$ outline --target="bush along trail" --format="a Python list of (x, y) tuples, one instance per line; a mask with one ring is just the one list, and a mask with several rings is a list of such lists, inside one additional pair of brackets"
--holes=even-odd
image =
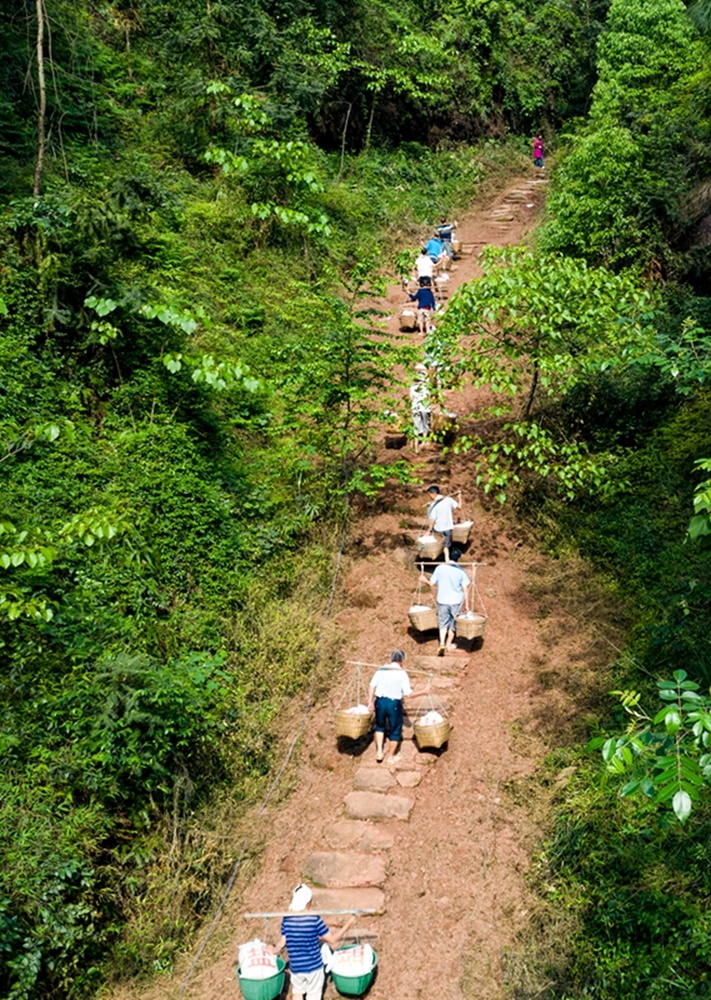
[[(379, 955), (377, 974), (369, 993), (372, 998), (504, 997), (503, 953), (528, 923), (529, 894), (525, 879), (538, 831), (527, 803), (517, 804), (507, 790), (533, 775), (545, 751), (541, 722), (551, 710), (552, 695), (538, 684), (541, 665), (562, 666), (578, 660), (587, 636), (563, 622), (551, 647), (538, 620), (538, 608), (530, 593), (530, 575), (541, 572), (541, 560), (496, 511), (484, 510), (478, 501), (471, 461), (431, 443), (417, 455), (410, 443), (399, 450), (422, 484), (392, 487), (374, 512), (362, 514), (351, 527), (341, 572), (343, 593), (334, 624), (344, 641), (344, 664), (330, 690), (311, 708), (298, 761), (284, 775), (290, 794), (283, 802), (273, 801), (249, 826), (253, 845), (197, 964), (191, 955), (177, 971), (172, 985), (140, 993), (143, 998), (175, 995), (212, 1000), (240, 996), (235, 970), (238, 945), (257, 936), (270, 943), (278, 940), (280, 918), (246, 918), (244, 914), (284, 911), (294, 886), (303, 880), (314, 888), (313, 911), (360, 912), (354, 934), (371, 943)], [(439, 483), (447, 494), (462, 492), (462, 514), (475, 522), (461, 564), (476, 564), (478, 603), (489, 613), (483, 639), (457, 640), (454, 648), (439, 656), (437, 631), (418, 632), (409, 627), (408, 610), (418, 590), (417, 540), (425, 522), (429, 482)], [(335, 738), (334, 711), (366, 699), (373, 670), (400, 647), (415, 690), (430, 680), (431, 694), (405, 699), (404, 740), (393, 765), (378, 764), (372, 734), (357, 740)], [(518, 243), (532, 225), (543, 198), (544, 183), (539, 175), (520, 179), (486, 208), (472, 210), (460, 222), (461, 254), (450, 271), (452, 290), (477, 275), (476, 255), (484, 245)], [(449, 741), (440, 749), (421, 749), (413, 738), (413, 720), (434, 703), (453, 724)], [(470, 403), (465, 394), (446, 391), (443, 408), (464, 414)], [(390, 330), (396, 331), (403, 292), (394, 287), (389, 294)], [(326, 916), (335, 927), (347, 917)], [(325, 996), (338, 995), (329, 980)], [(115, 998), (139, 995), (117, 990)]]

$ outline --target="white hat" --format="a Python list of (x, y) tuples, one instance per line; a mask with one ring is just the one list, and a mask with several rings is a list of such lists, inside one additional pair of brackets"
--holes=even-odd
[(293, 912), (303, 912), (307, 908), (313, 897), (312, 891), (306, 884), (300, 884), (294, 889), (288, 909)]
[(426, 366), (422, 363), (417, 363), (414, 368), (415, 371), (420, 372), (427, 374), (428, 374), (428, 370)]

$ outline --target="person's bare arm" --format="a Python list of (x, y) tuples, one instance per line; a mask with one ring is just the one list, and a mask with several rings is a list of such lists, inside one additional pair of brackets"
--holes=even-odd
[(277, 943), (268, 947), (273, 955), (277, 955), (286, 945), (286, 937), (282, 934)]
[(354, 926), (356, 922), (356, 916), (352, 915), (348, 920), (340, 929), (329, 929), (328, 933), (320, 939), (324, 941), (332, 947), (334, 947), (341, 942), (346, 935), (350, 928)]

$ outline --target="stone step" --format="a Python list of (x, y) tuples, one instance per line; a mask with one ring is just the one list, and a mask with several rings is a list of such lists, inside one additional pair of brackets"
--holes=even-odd
[[(311, 909), (314, 913), (323, 910), (343, 910), (351, 912), (357, 910), (367, 910), (379, 915), (385, 912), (385, 896), (383, 890), (376, 887), (331, 889), (315, 887), (313, 893), (313, 900)], [(333, 918), (335, 924), (337, 918)]]
[(324, 838), (327, 844), (334, 850), (351, 848), (362, 851), (390, 850), (395, 841), (395, 830), (384, 823), (375, 823), (359, 820), (337, 820), (324, 829)]
[[(449, 653), (441, 657), (435, 655), (424, 653), (415, 654), (414, 660), (415, 668), (425, 671), (434, 675), (443, 674), (458, 676), (466, 666), (470, 658), (470, 653), (463, 651), (459, 653)], [(417, 683), (425, 682), (426, 678), (417, 677)]]
[(383, 794), (375, 792), (354, 791), (347, 794), (344, 801), (347, 815), (353, 819), (364, 819), (383, 820), (394, 819), (402, 821), (407, 821), (414, 804), (413, 800), (407, 797), (393, 794)]
[(323, 852), (315, 852), (305, 859), (302, 868), (302, 877), (319, 886), (327, 888), (376, 887), (382, 886), (386, 878), (386, 863), (383, 856), (363, 853)]
[(398, 767), (395, 771), (395, 777), (399, 786), (407, 788), (413, 788), (418, 786), (422, 777), (421, 772), (417, 770), (402, 770)]
[(373, 791), (387, 791), (395, 784), (395, 780), (388, 770), (376, 765), (375, 767), (360, 767), (356, 772), (353, 782), (354, 788), (358, 790)]

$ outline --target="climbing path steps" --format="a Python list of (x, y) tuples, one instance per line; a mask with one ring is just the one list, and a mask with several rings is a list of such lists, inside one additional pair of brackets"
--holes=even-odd
[[(522, 851), (498, 810), (498, 773), (511, 773), (521, 766), (506, 739), (492, 740), (491, 726), (505, 729), (514, 707), (512, 692), (481, 720), (476, 707), (489, 693), (483, 665), (490, 671), (498, 666), (494, 637), (509, 633), (493, 622), (485, 651), (438, 656), (436, 635), (408, 639), (406, 611), (381, 617), (380, 602), (393, 609), (393, 594), (413, 573), (411, 550), (399, 546), (392, 531), (421, 525), (423, 497), (413, 495), (409, 510), (385, 511), (373, 535), (364, 545), (369, 554), (354, 562), (347, 590), (353, 597), (335, 620), (352, 632), (348, 639), (349, 656), (372, 661), (398, 645), (405, 645), (412, 686), (421, 687), (429, 675), (432, 691), (451, 714), (452, 728), (449, 745), (439, 750), (418, 749), (411, 722), (422, 699), (408, 698), (399, 759), (391, 766), (376, 763), (374, 742), (337, 748), (331, 714), (324, 707), (313, 716), (298, 777), (300, 792), (271, 815), (262, 868), (245, 891), (240, 907), (252, 911), (277, 908), (300, 877), (314, 887), (314, 911), (361, 911), (355, 931), (380, 946), (379, 970), (368, 1000), (458, 1000), (461, 996), (463, 941), (476, 941), (480, 950), (475, 973), (479, 997), (500, 999), (502, 993), (496, 981), (501, 943), (496, 921), (501, 903), (511, 897), (510, 883), (515, 885), (518, 900)], [(487, 245), (505, 246), (520, 241), (541, 206), (546, 178), (539, 173), (520, 181), (461, 226), (462, 259), (451, 267), (450, 293), (479, 272), (475, 257)], [(259, 932), (273, 941), (279, 930), (275, 923), (262, 929), (246, 919), (235, 928), (231, 949), (197, 981), (186, 1000), (225, 1000), (239, 995), (234, 976), (236, 944)], [(413, 460), (420, 478), (432, 482), (450, 479), (449, 467), (438, 448), (429, 448)], [(482, 886), (495, 861), (502, 880), (475, 897), (471, 885)], [(393, 287), (387, 302), (393, 312), (388, 329), (397, 332), (400, 290)], [(508, 670), (517, 653), (514, 635), (502, 657), (502, 670)], [(481, 755), (468, 752), (477, 737), (473, 724), (487, 737)], [(334, 1000), (338, 992), (329, 980), (324, 1000)], [(444, 871), (460, 881), (445, 878), (446, 890), (436, 881)], [(338, 927), (345, 918), (333, 915), (326, 920)], [(389, 532), (387, 546), (378, 537), (382, 530)]]
[[(386, 913), (387, 903), (388, 851), (396, 845), (399, 829), (409, 821), (416, 804), (416, 789), (432, 769), (441, 753), (446, 751), (419, 750), (413, 739), (412, 720), (425, 699), (421, 696), (405, 699), (404, 738), (396, 762), (390, 765), (376, 762), (374, 744), (369, 745), (361, 755), (353, 759), (352, 788), (344, 797), (341, 816), (323, 828), (323, 850), (315, 850), (302, 861), (301, 876), (314, 886), (314, 909), (373, 910), (373, 916), (364, 917), (356, 932), (370, 939), (378, 939), (377, 917)], [(460, 653), (444, 657), (421, 655), (414, 658), (413, 669), (430, 672), (432, 687), (449, 713), (455, 709), (458, 679), (466, 670), (470, 656)], [(330, 996), (334, 988), (330, 984), (325, 995)]]

